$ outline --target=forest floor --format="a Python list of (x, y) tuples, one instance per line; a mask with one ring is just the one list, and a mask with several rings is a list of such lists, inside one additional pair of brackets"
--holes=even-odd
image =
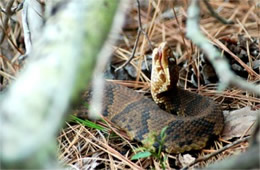
[[(178, 64), (180, 67), (180, 78), (179, 85), (185, 89), (211, 98), (221, 105), (225, 113), (227, 124), (223, 133), (219, 138), (204, 149), (198, 152), (190, 152), (182, 154), (154, 153), (150, 156), (146, 155), (149, 150), (145, 150), (140, 149), (141, 144), (130, 140), (125, 133), (112, 125), (107, 125), (101, 122), (96, 123), (105, 129), (101, 131), (94, 128), (87, 127), (81, 124), (74, 124), (68, 123), (58, 138), (61, 153), (59, 157), (64, 163), (79, 168), (132, 169), (138, 168), (149, 169), (153, 168), (158, 169), (164, 168), (169, 169), (174, 168), (178, 169), (190, 165), (196, 158), (205, 156), (216, 152), (231, 143), (242, 139), (251, 133), (253, 125), (256, 119), (251, 117), (256, 115), (256, 111), (260, 108), (260, 99), (243, 90), (235, 88), (228, 88), (222, 92), (218, 91), (218, 79), (212, 67), (201, 50), (192, 44), (185, 36), (186, 30), (187, 10), (188, 6), (187, 1), (158, 1), (141, 1), (140, 8), (141, 23), (144, 31), (140, 35), (133, 58), (129, 63), (123, 67), (122, 66), (130, 57), (133, 53), (133, 49), (137, 38), (139, 23), (137, 3), (133, 3), (131, 8), (127, 15), (126, 20), (114, 49), (111, 63), (108, 67), (105, 75), (107, 79), (114, 79), (114, 82), (136, 89), (140, 92), (149, 93), (150, 84), (151, 60), (152, 49), (156, 47), (163, 41), (167, 41), (174, 50), (174, 54), (178, 59)], [(260, 28), (259, 15), (255, 1), (240, 1), (224, 2), (220, 0), (218, 1), (211, 1), (210, 3), (217, 13), (227, 20), (232, 20), (235, 24), (223, 24), (209, 13), (208, 8), (201, 2), (201, 20), (200, 22), (203, 33), (209, 37), (211, 43), (215, 45), (229, 61), (230, 66), (235, 73), (251, 82), (255, 82), (259, 81), (259, 67), (260, 55), (259, 51), (260, 47), (259, 42)], [(214, 162), (245, 151), (248, 146), (247, 140), (227, 149), (206, 160), (197, 163), (192, 167), (205, 167)], [(141, 159), (132, 161), (131, 158), (141, 150), (144, 152), (140, 155)], [(241, 62), (249, 66), (248, 68), (242, 67)], [(230, 112), (236, 116), (230, 118)], [(246, 125), (242, 127), (237, 126), (242, 123)], [(237, 130), (230, 130), (235, 126)]]
[[(166, 40), (173, 50), (180, 68), (180, 76), (178, 86), (188, 90), (210, 98), (219, 103), (224, 111), (226, 125), (222, 134), (205, 148), (200, 151), (195, 151), (179, 154), (169, 154), (165, 152), (158, 152), (143, 148), (140, 143), (130, 140), (126, 133), (113, 125), (99, 121), (90, 123), (74, 117), (73, 122), (67, 121), (65, 126), (61, 131), (57, 139), (59, 147), (58, 158), (63, 164), (71, 168), (82, 169), (160, 169), (179, 169), (191, 165), (191, 167), (206, 167), (212, 163), (246, 151), (249, 145), (248, 140), (242, 140), (252, 133), (256, 119), (256, 115), (260, 108), (260, 100), (254, 95), (238, 88), (231, 87), (219, 92), (219, 80), (212, 66), (207, 59), (206, 55), (186, 37), (186, 27), (188, 0), (180, 1), (168, 0), (140, 1), (140, 20), (136, 1), (132, 2), (131, 7), (127, 13), (126, 20), (114, 46), (111, 62), (107, 67), (105, 77), (119, 84), (135, 89), (139, 92), (149, 94), (151, 67), (151, 57), (153, 49)], [(222, 55), (226, 57), (234, 73), (250, 82), (256, 83), (260, 81), (260, 4), (255, 0), (239, 0), (231, 1), (217, 0), (209, 2), (214, 9), (221, 17), (234, 22), (234, 24), (224, 24), (211, 15), (205, 4), (201, 1), (201, 16), (200, 25), (203, 32), (209, 39), (212, 44), (220, 50)], [(5, 66), (0, 69), (0, 90), (4, 89), (21, 67), (15, 62), (24, 48), (21, 24), (16, 24), (9, 40), (0, 45), (9, 51), (1, 50), (0, 65)], [(193, 161), (213, 153), (218, 153), (210, 158), (192, 165)], [(139, 23), (141, 22), (143, 29), (137, 42)], [(132, 56), (134, 47), (136, 50), (132, 59), (126, 66), (121, 66)], [(225, 148), (225, 147), (237, 141), (237, 145)], [(141, 158), (137, 160), (132, 160), (137, 154)], [(16, 44), (18, 48), (13, 48), (12, 41)]]

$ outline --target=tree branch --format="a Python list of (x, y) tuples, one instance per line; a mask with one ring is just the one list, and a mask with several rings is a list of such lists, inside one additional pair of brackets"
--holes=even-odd
[(147, 34), (144, 30), (142, 26), (141, 15), (140, 8), (140, 4), (139, 0), (136, 0), (137, 4), (138, 12), (138, 24), (139, 26), (136, 39), (133, 49), (132, 53), (128, 60), (114, 71), (117, 71), (122, 68), (123, 68), (131, 62), (135, 55), (136, 50), (139, 40), (141, 33), (143, 33), (148, 41), (149, 46), (151, 49), (152, 51), (153, 49), (153, 47), (151, 42)]
[(187, 31), (187, 37), (191, 39), (193, 43), (197, 45), (199, 47), (206, 53), (209, 60), (212, 64), (221, 82), (219, 87), (221, 91), (222, 90), (231, 85), (233, 85), (245, 90), (247, 90), (254, 93), (259, 96), (260, 96), (260, 85), (255, 85), (247, 82), (243, 79), (240, 77), (236, 75), (231, 71), (229, 66), (228, 63), (224, 57), (221, 57), (221, 53), (211, 44), (209, 43), (208, 39), (204, 36), (200, 30), (199, 25), (199, 14), (200, 10), (199, 5), (199, 1), (197, 0), (192, 0), (188, 10)]
[(209, 0), (203, 0), (204, 4), (208, 7), (207, 8), (213, 17), (214, 17), (222, 23), (225, 24), (234, 24), (234, 22), (233, 21), (229, 21), (225, 19), (219, 15), (218, 15), (217, 11), (216, 13), (215, 11), (212, 7), (208, 1)]
[(73, 0), (69, 1), (62, 1), (66, 4), (53, 16), (47, 21), (42, 33), (41, 37), (32, 50), (28, 63), (17, 79), (10, 87), (3, 98), (1, 98), (0, 109), (0, 120), (1, 128), (0, 145), (1, 149), (0, 162), (1, 168), (10, 168), (15, 169), (20, 168), (24, 169), (35, 168), (57, 168), (56, 153), (56, 135), (63, 122), (64, 117), (71, 101), (77, 98), (80, 91), (84, 88), (90, 79), (96, 62), (96, 58), (106, 39), (118, 6), (119, 1), (101, 0), (89, 0), (87, 4), (84, 0)]

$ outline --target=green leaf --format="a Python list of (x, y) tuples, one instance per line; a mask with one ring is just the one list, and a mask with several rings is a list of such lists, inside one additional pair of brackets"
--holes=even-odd
[(140, 152), (134, 155), (131, 159), (132, 160), (138, 160), (139, 159), (148, 157), (152, 155), (151, 152), (147, 151), (143, 152)]
[(139, 147), (133, 150), (136, 152), (145, 152), (143, 151), (148, 149), (146, 147)]
[(90, 128), (92, 128), (100, 130), (105, 130), (107, 129), (93, 122), (88, 120), (84, 120), (77, 117), (73, 115), (70, 115), (70, 120), (74, 122), (79, 123)]
[(165, 126), (161, 131), (160, 136), (161, 139), (164, 139), (166, 135), (165, 133), (168, 127), (169, 126)]

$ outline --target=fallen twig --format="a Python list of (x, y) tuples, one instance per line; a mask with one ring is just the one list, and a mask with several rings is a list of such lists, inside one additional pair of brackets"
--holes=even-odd
[(215, 11), (212, 7), (208, 1), (209, 0), (203, 0), (204, 4), (208, 7), (207, 8), (213, 17), (214, 17), (222, 23), (225, 24), (234, 24), (234, 22), (233, 21), (229, 21), (225, 19), (219, 15), (218, 15), (217, 11), (216, 13)]
[[(13, 13), (13, 11), (11, 9), (14, 2), (14, 0), (10, 0), (6, 5), (5, 8), (5, 12), (6, 16), (3, 20), (3, 28), (1, 29), (6, 30), (7, 30), (8, 23), (9, 19)], [(6, 34), (5, 35), (5, 31), (3, 31), (1, 35), (0, 33), (0, 44), (2, 43), (4, 39)]]
[(260, 135), (259, 128), (259, 124), (260, 116), (258, 113), (257, 118), (256, 125), (253, 133), (251, 136), (250, 140), (248, 141), (250, 146), (247, 151), (237, 156), (233, 156), (219, 162), (214, 163), (207, 167), (207, 169), (251, 169), (259, 169), (260, 165), (259, 158), (259, 140), (258, 140)]
[(136, 0), (138, 9), (138, 24), (139, 26), (136, 39), (133, 49), (132, 53), (128, 60), (114, 71), (117, 71), (122, 68), (123, 68), (128, 64), (131, 62), (135, 55), (136, 50), (139, 40), (141, 33), (143, 33), (147, 39), (148, 41), (148, 43), (151, 49), (153, 49), (153, 47), (151, 41), (150, 41), (148, 36), (144, 30), (143, 31), (141, 19), (140, 8), (140, 4), (139, 0)]
[(240, 139), (234, 142), (223, 147), (215, 152), (214, 152), (203, 157), (197, 159), (188, 165), (182, 168), (182, 170), (186, 170), (189, 167), (199, 162), (205, 161), (209, 159), (214, 156), (215, 156), (220, 153), (230, 148), (243, 142), (245, 142), (249, 140), (250, 136), (247, 136), (247, 137)]
[(247, 90), (256, 94), (256, 95), (260, 95), (260, 86), (249, 83), (240, 77), (236, 75), (231, 71), (229, 66), (228, 63), (224, 57), (221, 57), (221, 53), (211, 44), (209, 43), (207, 38), (203, 35), (199, 28), (199, 12), (200, 14), (199, 1), (197, 0), (193, 0), (188, 10), (187, 31), (187, 37), (191, 39), (193, 43), (200, 47), (207, 55), (207, 56), (209, 60), (212, 64), (221, 82), (219, 87), (220, 91), (231, 85), (233, 85), (245, 90)]

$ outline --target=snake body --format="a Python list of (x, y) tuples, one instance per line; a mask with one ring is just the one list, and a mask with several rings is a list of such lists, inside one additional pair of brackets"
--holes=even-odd
[[(153, 70), (152, 81), (156, 83), (151, 85), (152, 93), (155, 102), (151, 99), (126, 87), (110, 82), (105, 82), (105, 87), (103, 101), (103, 108), (102, 115), (118, 126), (126, 131), (131, 138), (144, 143), (151, 133), (158, 136), (163, 128), (167, 127), (165, 132), (166, 136), (164, 144), (164, 149), (170, 153), (179, 153), (192, 150), (198, 150), (204, 148), (211, 136), (218, 135), (221, 133), (224, 124), (223, 115), (220, 106), (216, 104), (208, 98), (197, 94), (186, 91), (176, 86), (176, 70), (170, 66), (171, 62), (177, 63), (168, 57), (170, 51), (166, 43), (164, 43), (154, 50), (153, 56), (158, 58), (159, 64), (153, 63), (153, 68), (163, 69), (165, 70), (159, 70), (166, 74), (173, 72), (173, 77), (169, 77), (168, 82), (174, 82), (174, 84), (171, 83), (167, 84), (167, 78), (160, 75), (161, 74)], [(89, 100), (91, 97), (91, 91), (87, 91), (84, 96), (84, 100)], [(86, 112), (77, 112), (78, 117), (86, 117)], [(164, 84), (161, 86), (159, 78), (164, 80)], [(159, 143), (155, 142), (153, 146), (158, 147)], [(165, 69), (165, 65), (170, 68), (167, 70)], [(78, 110), (85, 110), (83, 108)]]

